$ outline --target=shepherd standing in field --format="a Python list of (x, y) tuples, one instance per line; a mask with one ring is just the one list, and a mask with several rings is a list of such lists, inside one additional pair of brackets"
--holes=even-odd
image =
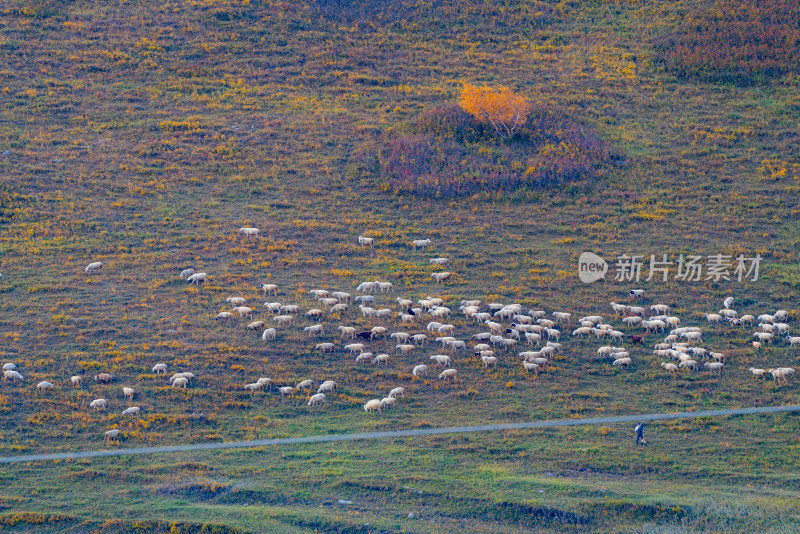
[(643, 432), (645, 423), (646, 422), (642, 421), (635, 427), (636, 439), (636, 445), (645, 445), (646, 442), (643, 436)]

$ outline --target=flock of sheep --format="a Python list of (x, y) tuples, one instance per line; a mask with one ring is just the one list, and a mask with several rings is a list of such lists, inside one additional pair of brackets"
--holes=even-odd
[[(444, 299), (428, 296), (415, 301), (394, 295), (394, 286), (389, 282), (376, 280), (361, 283), (356, 289), (357, 297), (342, 291), (314, 288), (307, 293), (314, 303), (310, 306), (273, 300), (251, 308), (246, 297), (236, 296), (225, 299), (230, 309), (218, 313), (215, 318), (221, 322), (249, 319), (246, 329), (257, 332), (263, 342), (276, 342), (293, 328), (316, 340), (314, 350), (323, 353), (339, 352), (353, 359), (355, 365), (367, 364), (389, 366), (399, 359), (406, 359), (399, 366), (410, 370), (414, 377), (427, 376), (431, 366), (439, 368), (439, 380), (455, 380), (458, 375), (457, 364), (479, 361), (485, 369), (517, 358), (525, 372), (537, 374), (565, 352), (561, 337), (581, 338), (592, 336), (598, 340), (628, 341), (631, 345), (643, 342), (648, 335), (663, 332), (667, 336), (652, 349), (658, 358), (675, 360), (661, 362), (660, 366), (670, 373), (700, 369), (698, 359), (707, 359), (703, 366), (711, 373), (721, 374), (727, 361), (724, 354), (701, 346), (703, 331), (700, 326), (683, 326), (680, 318), (669, 314), (669, 306), (662, 304), (643, 306), (609, 303), (614, 316), (608, 323), (602, 315), (582, 316), (572, 325), (572, 313), (557, 311), (547, 314), (544, 310), (526, 309), (519, 303), (484, 303), (479, 300), (461, 300), (457, 313), (447, 306)], [(729, 296), (719, 312), (705, 315), (709, 324), (729, 323), (733, 328), (759, 323), (752, 346), (757, 350), (765, 344), (772, 344), (783, 335), (791, 348), (800, 345), (800, 337), (790, 336), (789, 313), (783, 310), (757, 317), (732, 310), (733, 298)], [(306, 403), (309, 407), (321, 406), (337, 389), (337, 382), (323, 380), (313, 394), (313, 380), (304, 380), (294, 385), (277, 386), (270, 377), (262, 377), (244, 385), (244, 389), (254, 394), (275, 387), (282, 397), (308, 392)], [(629, 368), (634, 361), (629, 348), (605, 345), (598, 348), (597, 355), (609, 357), (614, 367)], [(395, 405), (408, 391), (399, 386), (391, 389), (385, 397), (368, 400), (363, 407), (366, 412), (379, 412)], [(753, 375), (761, 377), (771, 374), (775, 382), (785, 382), (796, 373), (792, 367), (776, 367), (767, 369), (749, 368)], [(209, 274), (189, 268), (180, 273), (180, 279), (198, 285), (208, 282)], [(192, 372), (174, 373), (169, 380), (173, 387), (187, 388), (196, 377)], [(12, 362), (3, 366), (4, 380), (20, 383), (25, 379)], [(259, 284), (264, 296), (275, 297), (281, 290), (276, 284)], [(367, 328), (344, 323), (353, 313), (361, 316), (361, 323), (380, 323)], [(95, 410), (105, 410), (109, 404), (105, 398), (97, 398), (88, 405)], [(42, 394), (55, 387), (51, 381), (41, 381), (35, 388)], [(98, 273), (103, 267), (102, 262), (94, 262), (85, 267), (85, 273)], [(109, 383), (114, 379), (109, 373), (100, 373), (93, 378), (97, 383)], [(137, 391), (127, 386), (122, 388), (124, 398), (132, 403)], [(121, 414), (138, 417), (141, 406), (128, 406)], [(450, 278), (451, 272), (432, 273), (438, 285)], [(430, 239), (412, 241), (414, 251), (430, 246)], [(357, 240), (362, 247), (374, 247), (374, 239), (361, 236)], [(151, 369), (154, 374), (167, 374), (167, 364), (159, 363)], [(243, 228), (239, 231), (247, 237), (258, 237), (259, 229)], [(105, 440), (117, 440), (120, 430), (113, 429), (105, 433)], [(71, 387), (82, 387), (82, 376), (76, 375), (70, 378)], [(441, 266), (449, 264), (448, 258), (433, 258), (431, 264)], [(643, 299), (644, 291), (636, 289), (630, 295), (637, 300)], [(561, 329), (573, 327), (571, 336), (564, 336)]]

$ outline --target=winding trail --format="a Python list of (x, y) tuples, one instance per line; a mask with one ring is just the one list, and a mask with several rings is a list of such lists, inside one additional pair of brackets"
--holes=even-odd
[(499, 431), (609, 424), (616, 423), (743, 415), (800, 411), (800, 405), (787, 405), (766, 407), (711, 410), (692, 412), (660, 413), (558, 420), (551, 420), (517, 423), (507, 423), (467, 426), (413, 429), (389, 431), (339, 434), (229, 442), (114, 449), (76, 452), (12, 456), (0, 457), (0, 464), (15, 463), (49, 460), (78, 459), (119, 456), (226, 449), (252, 448), (269, 446), (396, 438), (433, 435)]

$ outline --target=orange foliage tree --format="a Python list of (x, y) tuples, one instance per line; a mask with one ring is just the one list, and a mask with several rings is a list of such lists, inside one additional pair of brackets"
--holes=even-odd
[(524, 97), (516, 94), (507, 87), (501, 86), (494, 88), (486, 86), (480, 87), (469, 84), (464, 84), (461, 94), (460, 104), (462, 109), (479, 120), (488, 122), (494, 127), (497, 134), (504, 139), (512, 137), (525, 123), (531, 111), (531, 106)]

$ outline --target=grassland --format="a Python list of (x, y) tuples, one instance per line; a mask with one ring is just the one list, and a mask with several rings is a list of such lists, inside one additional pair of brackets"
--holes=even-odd
[[(102, 433), (116, 424), (124, 431), (121, 446), (277, 437), (306, 434), (798, 402), (797, 386), (754, 381), (746, 368), (800, 364), (800, 355), (783, 344), (755, 353), (749, 346), (750, 329), (709, 328), (704, 344), (730, 355), (722, 378), (702, 373), (671, 380), (646, 349), (636, 349), (634, 370), (622, 373), (594, 355), (598, 342), (571, 340), (549, 376), (527, 377), (510, 357), (495, 371), (484, 371), (479, 361), (464, 361), (457, 384), (412, 380), (408, 371), (416, 358), (397, 359), (386, 369), (360, 368), (340, 354), (320, 357), (302, 332), (282, 330), (276, 343), (264, 344), (240, 322), (229, 329), (212, 320), (230, 295), (260, 300), (257, 283), (272, 280), (284, 289), (278, 299), (310, 308), (312, 286), (351, 291), (364, 279), (389, 279), (404, 297), (438, 294), (453, 304), (467, 297), (609, 316), (608, 301), (627, 302), (629, 285), (609, 280), (584, 286), (575, 275), (578, 254), (589, 249), (609, 259), (622, 254), (762, 254), (762, 279), (745, 283), (643, 283), (652, 302), (666, 302), (685, 322), (697, 324), (732, 292), (740, 309), (757, 314), (787, 308), (796, 330), (800, 273), (800, 169), (797, 150), (800, 103), (794, 66), (744, 83), (713, 83), (664, 67), (661, 48), (689, 13), (700, 18), (711, 2), (388, 3), (382, 8), (331, 2), (292, 5), (269, 1), (10, 2), (0, 7), (0, 351), (24, 370), (25, 386), (0, 384), (0, 454), (102, 448)], [(13, 466), (0, 472), (0, 525), (13, 531), (96, 532), (224, 531), (473, 532), (797, 532), (798, 424), (794, 415), (672, 422), (648, 428), (649, 448), (634, 450), (629, 427), (590, 428), (261, 450)], [(578, 184), (450, 199), (394, 194), (360, 166), (358, 158), (404, 133), (423, 112), (456, 102), (461, 82), (507, 84), (536, 103), (590, 127), (623, 157)], [(308, 377), (334, 379), (344, 387), (332, 402), (318, 412), (270, 394), (253, 398), (240, 387), (263, 374), (285, 384)], [(145, 413), (138, 421), (87, 410), (90, 399), (105, 395), (119, 408), (122, 384), (136, 386)], [(398, 384), (413, 391), (397, 410), (366, 418), (360, 404)], [(187, 392), (172, 390), (148, 371), (160, 360), (202, 376)], [(445, 288), (433, 286), (428, 258), (450, 256), (455, 277)], [(71, 390), (65, 385), (70, 374), (116, 374), (115, 384)], [(213, 282), (198, 290), (176, 280), (188, 265), (210, 272)], [(53, 393), (37, 397), (32, 385), (47, 378), (60, 386)], [(429, 236), (436, 247), (413, 253), (407, 242)], [(251, 225), (262, 229), (260, 240), (246, 240), (236, 230)], [(375, 236), (375, 251), (359, 249), (357, 235)], [(99, 259), (104, 272), (87, 278), (82, 267)], [(353, 314), (341, 324), (372, 325)]]

